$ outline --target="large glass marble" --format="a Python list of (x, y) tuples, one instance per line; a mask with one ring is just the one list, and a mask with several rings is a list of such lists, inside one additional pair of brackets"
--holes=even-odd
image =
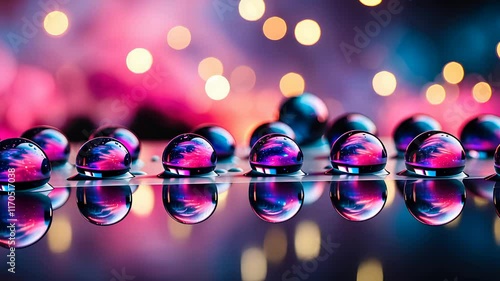
[(193, 133), (201, 136), (207, 139), (216, 151), (218, 160), (222, 160), (227, 159), (234, 156), (235, 148), (235, 141), (233, 136), (225, 129), (221, 127), (217, 126), (204, 126), (194, 130)]
[(406, 181), (404, 188), (404, 200), (409, 211), (415, 219), (424, 224), (433, 226), (442, 225), (449, 223), (458, 217), (463, 210), (466, 199), (466, 192), (465, 187), (460, 180), (418, 180), (414, 181)]
[(164, 149), (162, 157), (163, 166), (166, 172), (183, 176), (195, 176), (209, 173), (214, 171), (217, 163), (217, 156), (214, 148), (206, 139), (201, 136), (190, 133), (185, 134), (181, 134), (170, 141)]
[[(0, 246), (7, 248), (13, 247), (16, 248), (23, 248), (34, 244), (42, 238), (48, 230), (51, 224), (53, 216), (53, 211), (50, 199), (41, 193), (31, 192), (17, 192), (14, 199), (12, 194), (4, 193), (0, 193), (0, 206), (2, 210), (0, 213)], [(9, 202), (16, 204), (9, 207)]]
[(66, 163), (69, 157), (70, 151), (70, 144), (67, 138), (62, 132), (55, 128), (48, 126), (37, 126), (26, 131), (20, 136), (23, 138), (30, 139), (39, 145), (43, 149), (52, 165), (53, 166), (61, 165)]
[(249, 162), (252, 170), (258, 173), (274, 175), (289, 174), (300, 171), (303, 163), (303, 153), (299, 146), (290, 138), (284, 135), (276, 134), (268, 134), (258, 140), (252, 148), (249, 157)]
[(115, 224), (124, 219), (130, 211), (132, 202), (132, 193), (130, 188), (128, 185), (120, 186), (106, 186), (101, 183), (90, 186), (77, 187), (76, 193), (77, 201), (77, 205), (80, 212), (90, 223), (101, 226), (105, 226)]
[(126, 147), (129, 152), (131, 156), (132, 161), (136, 161), (139, 157), (141, 146), (140, 140), (138, 138), (133, 132), (128, 129), (124, 127), (118, 126), (106, 126), (98, 128), (88, 139), (92, 139), (98, 137), (108, 137), (116, 139)]
[(387, 199), (387, 188), (384, 180), (379, 180), (371, 181), (365, 180), (358, 180), (354, 181), (342, 181), (332, 182), (330, 188), (330, 198), (334, 207), (341, 216), (347, 220), (352, 221), (365, 221), (374, 217), (382, 210)]
[(452, 135), (441, 131), (429, 131), (416, 136), (408, 146), (405, 155), (405, 163), (408, 171), (420, 176), (447, 176), (458, 175), (464, 170), (466, 159), (464, 148), (458, 139)]
[(253, 210), (258, 217), (267, 222), (274, 223), (278, 223), (287, 221), (294, 217), (300, 210), (304, 200), (304, 192), (302, 184), (299, 182), (282, 182), (271, 181), (267, 182), (254, 182), (249, 184), (249, 194), (250, 204)]
[(53, 210), (56, 210), (63, 206), (68, 200), (70, 196), (71, 192), (71, 187), (60, 187), (52, 189), (48, 195), (51, 201)]
[(364, 115), (357, 113), (348, 113), (341, 116), (334, 120), (328, 129), (325, 134), (330, 148), (336, 140), (343, 134), (349, 131), (356, 130), (361, 131), (365, 131), (375, 135), (377, 134), (377, 129), (375, 123), (368, 117)]
[(500, 117), (495, 115), (485, 114), (486, 115), (481, 115), (467, 122), (462, 129), (460, 135), (460, 139), (469, 156), (475, 158), (483, 158), (492, 156), (496, 148), (500, 143)]
[(300, 145), (313, 143), (321, 138), (324, 133), (328, 119), (328, 110), (324, 102), (316, 96), (310, 93), (303, 93), (302, 95), (289, 98), (282, 103), (279, 112), (279, 121), (286, 123), (292, 128), (295, 133), (295, 139)]
[(275, 133), (285, 135), (292, 139), (295, 139), (295, 134), (292, 128), (288, 125), (284, 123), (279, 121), (274, 121), (276, 122), (270, 122), (264, 123), (258, 126), (253, 132), (250, 139), (250, 147), (254, 147), (252, 146), (262, 137), (266, 135)]
[(418, 135), (427, 131), (436, 130), (441, 130), (441, 126), (439, 122), (430, 116), (423, 114), (417, 114), (406, 119), (400, 122), (393, 133), (393, 137), (395, 145), (399, 155), (403, 155), (411, 141)]
[(10, 184), (15, 186), (15, 189), (27, 189), (39, 187), (45, 184), (49, 181), (51, 174), (51, 165), (45, 153), (37, 144), (30, 140), (22, 138), (13, 138), (0, 141), (0, 185), (7, 186)]
[(204, 221), (210, 217), (214, 212), (217, 206), (218, 196), (217, 186), (212, 183), (208, 184), (179, 184), (163, 185), (163, 203), (166, 210), (171, 217), (178, 222), (185, 224), (196, 224)]
[(80, 149), (76, 158), (76, 168), (79, 173), (90, 177), (101, 178), (122, 176), (129, 172), (131, 164), (131, 158), (130, 154), (124, 145), (116, 139), (107, 137), (98, 137), (85, 142)]
[(387, 161), (387, 152), (382, 142), (373, 134), (363, 131), (349, 131), (338, 138), (332, 146), (330, 154), (331, 163), (334, 170), (349, 174), (362, 174), (373, 173), (381, 171), (385, 168)]

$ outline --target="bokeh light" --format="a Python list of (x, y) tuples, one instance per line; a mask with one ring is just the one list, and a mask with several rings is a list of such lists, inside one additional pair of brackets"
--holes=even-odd
[(55, 36), (60, 36), (64, 34), (68, 29), (69, 25), (69, 20), (66, 14), (60, 11), (54, 11), (47, 14), (43, 22), (45, 31), (50, 35)]
[(319, 40), (321, 36), (321, 29), (319, 25), (316, 21), (310, 19), (306, 19), (306, 20), (301, 21), (296, 25), (295, 30), (295, 35), (296, 39), (299, 43), (303, 45), (310, 46), (316, 44)]
[(383, 1), (381, 0), (359, 0), (360, 2), (361, 3), (366, 6), (373, 7), (378, 5)]
[(223, 73), (223, 66), (222, 62), (218, 59), (214, 57), (207, 57), (200, 62), (198, 66), (198, 73), (201, 78), (205, 81), (212, 76), (217, 75), (222, 75)]
[(138, 216), (142, 217), (146, 217), (150, 215), (154, 207), (154, 192), (151, 186), (147, 185), (140, 185), (134, 193), (133, 196), (133, 203), (131, 208), (131, 212)]
[(443, 69), (443, 76), (446, 81), (451, 84), (457, 84), (461, 82), (463, 80), (464, 76), (464, 70), (461, 64), (456, 62), (451, 62), (447, 64), (446, 64)]
[(445, 99), (446, 95), (446, 91), (445, 91), (444, 87), (438, 84), (434, 84), (430, 86), (429, 86), (426, 91), (426, 98), (430, 104), (435, 105), (441, 104)]
[(321, 246), (321, 233), (319, 227), (315, 222), (309, 221), (303, 221), (298, 224), (296, 228), (294, 244), (296, 253), (298, 259), (304, 260), (308, 260), (316, 258), (319, 255)]
[(485, 103), (489, 101), (492, 95), (492, 89), (488, 83), (484, 82), (479, 82), (473, 87), (472, 94), (473, 92), (473, 97), (477, 102), (481, 103)]
[(264, 240), (263, 247), (268, 261), (275, 263), (281, 262), (285, 258), (287, 251), (287, 237), (285, 232), (282, 228), (274, 227), (269, 229), (266, 233)]
[(267, 273), (267, 267), (266, 258), (264, 253), (261, 249), (257, 248), (250, 248), (245, 250), (242, 254), (241, 259), (241, 279), (244, 281), (258, 281), (265, 280)]
[(209, 98), (213, 99), (214, 100), (221, 100), (227, 97), (230, 91), (230, 84), (229, 82), (224, 76), (220, 75), (215, 75), (207, 79), (207, 80), (205, 84), (205, 91)]
[(231, 72), (230, 79), (231, 89), (237, 92), (247, 92), (253, 89), (255, 85), (256, 81), (256, 75), (253, 69), (248, 66), (242, 65), (237, 67)]
[(54, 253), (63, 253), (67, 251), (70, 247), (72, 242), (72, 229), (70, 221), (68, 217), (62, 215), (60, 216), (54, 216), (53, 220), (47, 235), (47, 239), (49, 250)]
[(168, 45), (173, 49), (178, 50), (186, 49), (184, 48), (188, 47), (191, 41), (191, 34), (188, 28), (187, 28), (183, 26), (178, 26), (174, 27), (168, 32), (167, 37), (167, 41)]
[(376, 93), (381, 96), (388, 96), (394, 93), (395, 90), (397, 85), (397, 81), (395, 76), (391, 72), (385, 71), (379, 71), (373, 78), (372, 82), (373, 88)]
[(497, 56), (500, 58), (500, 42), (499, 42), (496, 47)]
[(241, 17), (246, 20), (249, 21), (256, 21), (258, 20), (264, 15), (266, 6), (263, 0), (241, 0), (238, 7), (239, 12)]
[(291, 72), (286, 74), (281, 78), (280, 83), (280, 89), (282, 94), (286, 97), (290, 97), (297, 96), (301, 95), (304, 91), (305, 87), (305, 82), (303, 77), (299, 74), (294, 72)]
[(278, 40), (282, 39), (285, 35), (287, 31), (287, 27), (286, 23), (282, 18), (278, 17), (273, 17), (269, 18), (264, 22), (263, 27), (263, 32), (266, 37), (267, 38), (271, 40)]
[(153, 58), (151, 54), (147, 49), (141, 48), (136, 48), (129, 52), (126, 59), (126, 63), (129, 70), (134, 73), (139, 74), (147, 72), (151, 67), (153, 62)]
[(383, 275), (383, 270), (382, 265), (379, 260), (374, 259), (371, 259), (364, 261), (359, 265), (357, 275), (357, 281), (382, 281), (384, 280)]

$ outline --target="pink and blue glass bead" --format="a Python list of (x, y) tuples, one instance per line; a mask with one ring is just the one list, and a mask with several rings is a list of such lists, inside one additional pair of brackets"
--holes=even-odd
[(412, 140), (418, 135), (427, 131), (436, 130), (441, 130), (441, 126), (439, 122), (430, 116), (423, 114), (417, 114), (406, 119), (400, 122), (393, 133), (393, 138), (398, 154), (399, 155), (403, 156), (406, 149)]
[(275, 122), (267, 122), (260, 125), (254, 130), (251, 136), (250, 141), (250, 147), (254, 147), (252, 146), (262, 137), (266, 135), (275, 133), (285, 135), (292, 139), (295, 139), (295, 134), (291, 127), (288, 125), (282, 122), (278, 121), (273, 121)]
[(118, 126), (105, 126), (99, 128), (91, 135), (89, 139), (92, 139), (98, 137), (108, 137), (116, 139), (126, 147), (130, 154), (132, 161), (136, 161), (139, 157), (141, 146), (140, 140), (138, 138), (133, 132), (128, 129), (124, 127)]
[(278, 134), (268, 134), (259, 139), (254, 145), (250, 151), (249, 160), (250, 165), (253, 171), (260, 174), (275, 175), (282, 175), (295, 173), (300, 171), (303, 163), (303, 154), (300, 148), (292, 139), (287, 136)]
[(276, 223), (287, 221), (294, 217), (300, 210), (304, 200), (304, 193), (302, 184), (299, 182), (283, 182), (270, 181), (266, 182), (258, 182), (250, 183), (249, 190), (249, 196), (250, 204), (253, 210), (258, 217), (267, 222)]
[(500, 117), (495, 115), (485, 114), (476, 117), (466, 123), (462, 129), (460, 135), (460, 139), (468, 155), (473, 158), (485, 158), (493, 156), (493, 154), (496, 148), (500, 143)]
[(217, 160), (222, 160), (230, 158), (234, 156), (235, 148), (235, 140), (233, 136), (225, 129), (221, 127), (217, 126), (204, 126), (194, 130), (193, 133), (201, 136), (208, 140), (215, 150), (217, 155)]
[(29, 139), (36, 143), (43, 149), (52, 165), (55, 166), (65, 164), (68, 160), (70, 152), (70, 144), (67, 138), (62, 132), (55, 128), (48, 126), (38, 126), (28, 130), (24, 132), (21, 136), (23, 138)]
[(132, 202), (132, 193), (129, 185), (119, 186), (92, 185), (92, 186), (77, 187), (76, 194), (78, 208), (80, 212), (90, 223), (101, 226), (105, 226), (115, 224), (124, 219), (130, 211)]
[(368, 132), (374, 135), (378, 134), (377, 133), (377, 129), (375, 123), (368, 117), (362, 114), (356, 113), (347, 113), (337, 118), (330, 126), (327, 130), (325, 134), (330, 148), (336, 140), (343, 134), (349, 131), (355, 130), (364, 131)]
[(212, 183), (208, 184), (176, 184), (164, 185), (162, 194), (164, 207), (168, 214), (176, 221), (185, 224), (196, 224), (207, 220), (214, 212), (217, 206), (218, 196), (217, 186)]

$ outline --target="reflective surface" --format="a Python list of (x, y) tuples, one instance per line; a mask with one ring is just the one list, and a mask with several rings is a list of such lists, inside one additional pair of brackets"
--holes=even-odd
[(26, 138), (31, 140), (38, 144), (43, 150), (46, 154), (49, 160), (53, 166), (57, 165), (61, 165), (67, 162), (69, 157), (70, 151), (70, 144), (68, 140), (64, 134), (56, 128), (48, 126), (39, 126), (30, 129), (24, 132), (21, 136), (22, 138)]
[(162, 195), (164, 208), (172, 218), (178, 222), (185, 224), (196, 224), (205, 221), (212, 215), (216, 208), (218, 199), (218, 195), (217, 186), (214, 184), (203, 184), (199, 185), (193, 184), (182, 184), (178, 185), (164, 185)]
[(235, 141), (233, 136), (225, 129), (221, 127), (217, 126), (204, 126), (199, 128), (198, 128), (193, 131), (194, 134), (198, 134), (207, 139), (214, 148), (217, 154), (217, 158), (220, 160), (226, 159), (231, 157), (234, 155), (235, 147)]
[(94, 186), (78, 187), (76, 190), (77, 205), (80, 212), (89, 222), (96, 225), (105, 226), (117, 223), (126, 217), (130, 210), (132, 202), (132, 193), (130, 188), (128, 185), (120, 186), (108, 186), (96, 185)]
[(374, 173), (380, 171), (385, 167), (387, 160), (387, 152), (382, 142), (375, 135), (362, 131), (350, 131), (340, 136), (333, 145), (330, 152), (330, 158), (333, 168), (341, 172), (352, 174)]
[(468, 121), (463, 127), (460, 134), (460, 139), (462, 142), (465, 149), (471, 158), (483, 158), (492, 155), (496, 148), (500, 143), (500, 117), (495, 115), (485, 114)]
[(334, 120), (328, 129), (325, 135), (327, 139), (330, 148), (336, 140), (343, 134), (347, 132), (352, 130), (356, 130), (365, 131), (375, 135), (377, 134), (377, 129), (375, 123), (371, 119), (366, 116), (362, 114), (356, 113), (348, 113), (341, 116)]
[(279, 121), (274, 121), (276, 122), (270, 122), (264, 123), (258, 126), (253, 132), (250, 139), (250, 147), (254, 147), (253, 146), (257, 141), (257, 140), (266, 135), (269, 134), (275, 133), (285, 135), (292, 139), (295, 139), (295, 134), (291, 127), (288, 125), (284, 123)]
[(403, 155), (411, 141), (418, 135), (427, 131), (436, 130), (441, 130), (441, 126), (437, 120), (430, 116), (423, 114), (418, 114), (408, 118), (404, 120), (399, 123), (394, 131), (393, 135), (393, 139), (397, 150), (399, 155)]
[(303, 160), (303, 153), (299, 146), (291, 139), (285, 135), (275, 134), (268, 134), (258, 140), (250, 151), (249, 160), (250, 165), (253, 171), (264, 174), (269, 174), (273, 175), (280, 174), (290, 174), (299, 171), (302, 166)]
[(496, 150), (494, 156), (494, 164), (495, 172), (498, 174), (496, 175), (500, 175), (500, 143)]
[(250, 204), (253, 210), (258, 217), (267, 222), (274, 223), (284, 222), (291, 219), (298, 213), (302, 206), (304, 198), (304, 193), (302, 184), (299, 182), (265, 182), (263, 183), (251, 183), (249, 187), (249, 194)]
[(123, 144), (121, 144), (118, 140), (107, 137), (98, 137), (85, 142), (80, 149), (76, 157), (76, 167), (78, 172), (84, 175), (97, 178), (118, 176), (126, 173), (130, 170), (131, 160), (130, 154)]
[(305, 93), (297, 97), (290, 98), (284, 101), (280, 107), (279, 112), (279, 121), (286, 123), (292, 128), (295, 133), (295, 139), (299, 145), (309, 144), (320, 139), (325, 131), (328, 118), (328, 110), (323, 101), (313, 94)]
[(440, 131), (429, 131), (419, 135), (409, 144), (405, 154), (406, 166), (409, 171), (418, 175), (425, 176), (445, 176), (456, 175), (462, 172), (465, 166), (465, 154), (463, 146), (457, 138), (450, 134)]
[(130, 154), (133, 161), (137, 160), (139, 156), (140, 152), (141, 146), (140, 142), (136, 135), (128, 129), (123, 127), (117, 126), (105, 126), (99, 128), (91, 135), (89, 139), (92, 139), (98, 137), (108, 137), (116, 139), (126, 147)]

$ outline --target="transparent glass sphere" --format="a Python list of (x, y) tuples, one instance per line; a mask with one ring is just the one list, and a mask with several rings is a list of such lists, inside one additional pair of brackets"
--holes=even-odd
[(26, 131), (20, 136), (23, 138), (30, 139), (39, 145), (43, 150), (47, 156), (52, 165), (53, 166), (60, 165), (66, 163), (69, 157), (70, 151), (70, 144), (66, 136), (62, 132), (57, 129), (53, 127), (47, 126), (37, 126)]
[(108, 137), (116, 139), (126, 147), (129, 152), (131, 156), (132, 161), (136, 161), (139, 157), (141, 146), (140, 140), (138, 138), (133, 132), (128, 129), (124, 127), (118, 126), (104, 126), (99, 128), (91, 135), (89, 139), (92, 139), (98, 137)]
[(215, 150), (217, 154), (217, 159), (220, 160), (227, 159), (234, 156), (235, 148), (235, 140), (233, 136), (225, 129), (221, 127), (217, 126), (203, 126), (193, 131), (193, 133), (201, 136), (208, 140)]
[(217, 186), (212, 183), (208, 184), (179, 184), (163, 185), (163, 202), (165, 209), (172, 218), (178, 222), (185, 224), (196, 224), (207, 220), (214, 212), (217, 206), (218, 196)]
[(22, 138), (11, 138), (0, 141), (0, 184), (3, 186), (14, 185), (16, 189), (27, 189), (39, 187), (45, 184), (49, 181), (51, 174), (51, 165), (44, 151), (34, 142), (30, 140)]
[(110, 177), (114, 177), (126, 174), (130, 170), (131, 162), (131, 158), (130, 154), (124, 145), (116, 139), (107, 137), (97, 137), (84, 143), (78, 152), (76, 159), (76, 168), (79, 173), (87, 176), (99, 178)]
[(465, 149), (471, 157), (478, 158), (483, 158), (481, 154), (485, 154), (490, 157), (492, 156), (496, 148), (500, 143), (500, 117), (495, 115), (485, 114), (476, 117), (466, 123), (462, 129), (460, 135), (460, 139)]
[(124, 219), (130, 211), (132, 202), (132, 193), (130, 188), (128, 185), (122, 186), (114, 186), (95, 185), (91, 186), (77, 187), (76, 193), (77, 201), (77, 205), (80, 212), (90, 223), (97, 225), (103, 226), (115, 224)]
[(278, 175), (279, 174), (288, 174), (300, 171), (303, 163), (303, 154), (300, 148), (292, 139), (287, 136), (278, 134), (268, 134), (261, 138), (255, 143), (250, 152), (249, 159), (250, 165), (253, 171), (264, 174)]
[(405, 164), (408, 171), (421, 176), (450, 176), (460, 174), (464, 170), (466, 159), (464, 148), (458, 139), (452, 135), (442, 131), (427, 131), (414, 138), (407, 148), (405, 155)]
[(363, 174), (379, 172), (385, 168), (387, 161), (387, 152), (382, 142), (373, 134), (363, 131), (349, 131), (338, 138), (332, 146), (330, 154), (330, 158), (333, 169), (344, 173), (353, 174)]
[(249, 190), (249, 194), (250, 204), (253, 210), (258, 217), (267, 222), (274, 223), (279, 223), (289, 220), (297, 214), (301, 208), (304, 200), (304, 192), (302, 184), (299, 182), (282, 182), (270, 181), (268, 182), (260, 182), (250, 183)]
[(375, 217), (383, 208), (387, 199), (387, 188), (384, 180), (377, 180), (373, 181), (365, 180), (358, 180), (354, 181), (340, 181), (332, 182), (330, 188), (330, 198), (334, 207), (341, 216), (347, 220), (352, 221), (364, 221)]
[(292, 128), (295, 133), (295, 139), (299, 145), (313, 143), (321, 138), (324, 133), (328, 119), (328, 110), (324, 102), (316, 96), (310, 93), (303, 93), (302, 95), (286, 99), (279, 108), (279, 121), (286, 123)]
[(202, 136), (191, 133), (183, 134), (176, 137), (169, 142), (163, 151), (162, 160), (165, 171), (176, 174), (186, 176), (200, 175), (213, 172), (217, 163), (217, 156), (215, 150), (211, 144), (204, 138)]
[(288, 125), (284, 123), (279, 121), (274, 121), (276, 122), (270, 122), (264, 123), (258, 126), (253, 132), (250, 139), (250, 147), (254, 147), (252, 146), (262, 137), (266, 135), (275, 133), (285, 135), (292, 139), (295, 139), (295, 134), (292, 128)]
[(402, 121), (398, 124), (393, 134), (393, 137), (396, 148), (399, 153), (404, 153), (410, 142), (418, 135), (427, 131), (436, 130), (441, 130), (441, 126), (439, 122), (430, 116), (423, 114), (417, 114)]
[(364, 115), (357, 113), (347, 113), (335, 119), (325, 133), (330, 148), (336, 140), (343, 134), (352, 130), (365, 131), (375, 135), (377, 134), (377, 129), (375, 123), (368, 117)]

